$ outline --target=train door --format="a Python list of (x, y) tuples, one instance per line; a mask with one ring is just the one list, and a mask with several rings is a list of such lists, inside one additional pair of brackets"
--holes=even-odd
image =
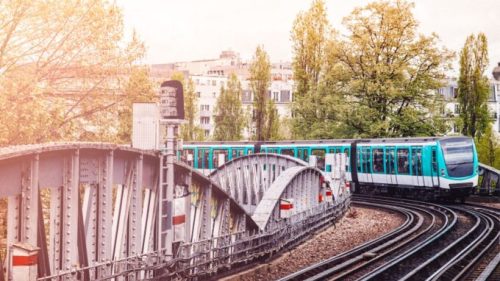
[(431, 155), (430, 159), (431, 163), (431, 172), (432, 186), (436, 187), (439, 186), (438, 164), (437, 157), (437, 150), (436, 152), (437, 147), (435, 146), (433, 146), (431, 150)]
[(388, 184), (397, 185), (396, 173), (395, 162), (395, 148), (393, 147), (387, 147), (385, 151), (385, 170), (387, 182)]
[(198, 149), (198, 169), (200, 169), (203, 173), (207, 173), (211, 167), (210, 166), (209, 164), (210, 160), (210, 149), (208, 148), (202, 148)]
[(365, 154), (367, 162), (367, 182), (372, 183), (373, 183), (373, 168), (372, 170), (373, 163), (373, 159), (371, 151), (372, 151), (371, 147), (366, 147)]
[(370, 148), (368, 147), (361, 147), (361, 158), (362, 168), (361, 166), (362, 171), (360, 175), (360, 181), (370, 183), (372, 182), (371, 171), (371, 163), (370, 159), (371, 157)]
[(384, 164), (384, 151), (383, 147), (372, 147), (371, 158), (372, 156), (372, 174), (371, 172), (373, 183), (386, 183), (386, 178)]
[(412, 177), (413, 185), (416, 186), (423, 186), (424, 184), (422, 170), (422, 148), (420, 147), (412, 147), (411, 150), (411, 155), (412, 159), (411, 163), (412, 169)]
[(405, 147), (398, 147), (396, 152), (397, 164), (397, 170), (396, 168), (397, 174), (397, 181), (398, 185), (403, 186), (409, 186), (413, 185), (410, 174), (410, 165), (409, 148)]

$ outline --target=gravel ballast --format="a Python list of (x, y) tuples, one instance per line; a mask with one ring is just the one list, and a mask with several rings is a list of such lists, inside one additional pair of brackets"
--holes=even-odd
[(313, 236), (307, 241), (296, 248), (284, 253), (280, 257), (265, 264), (259, 265), (254, 268), (232, 276), (227, 277), (221, 280), (231, 281), (274, 280), (283, 277), (322, 260), (329, 258), (351, 249), (363, 243), (374, 239), (394, 229), (403, 223), (403, 218), (393, 212), (359, 207), (352, 207), (342, 219), (336, 224)]

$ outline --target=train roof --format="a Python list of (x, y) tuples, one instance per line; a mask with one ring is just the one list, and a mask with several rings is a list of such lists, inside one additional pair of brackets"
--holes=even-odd
[(224, 141), (188, 142), (184, 142), (184, 144), (189, 145), (250, 145), (259, 144), (263, 145), (296, 144), (326, 144), (330, 143), (341, 144), (350, 144), (354, 142), (361, 143), (403, 143), (407, 142), (411, 143), (428, 142), (433, 142), (441, 140), (449, 139), (466, 138), (470, 138), (463, 136), (444, 136), (440, 137), (418, 137), (396, 138), (388, 138), (356, 139), (334, 139), (312, 140), (295, 140), (273, 141)]

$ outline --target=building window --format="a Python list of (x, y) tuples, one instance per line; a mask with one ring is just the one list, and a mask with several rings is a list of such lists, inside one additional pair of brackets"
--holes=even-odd
[(281, 90), (280, 97), (280, 101), (283, 102), (290, 102), (290, 91), (288, 90)]
[(495, 87), (493, 86), (490, 87), (490, 92), (489, 101), (496, 101), (495, 92)]
[(273, 100), (276, 102), (280, 101), (279, 100), (279, 92), (273, 92)]
[(213, 92), (213, 98), (216, 98), (216, 92)]
[(460, 114), (460, 105), (459, 104), (455, 104), (454, 107), (454, 113), (456, 114)]
[(244, 90), (242, 94), (242, 102), (251, 102), (252, 100), (252, 96), (251, 91), (247, 90)]
[(201, 92), (196, 92), (197, 97), (200, 98), (201, 96)]
[(195, 80), (196, 85), (199, 85), (200, 84), (200, 80), (198, 79)]
[(210, 117), (201, 117), (200, 119), (200, 123), (203, 124), (209, 124), (210, 122)]
[(209, 107), (210, 109), (209, 105), (201, 105), (200, 108), (201, 111), (209, 111), (210, 110)]
[(209, 137), (210, 133), (210, 130), (205, 130), (204, 133), (205, 133), (205, 137)]
[(212, 80), (212, 86), (216, 86), (216, 80)]

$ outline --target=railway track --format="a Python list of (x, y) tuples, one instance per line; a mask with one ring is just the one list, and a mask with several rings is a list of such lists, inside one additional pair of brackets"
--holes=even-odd
[(445, 206), (431, 203), (380, 197), (373, 198), (360, 196), (355, 196), (353, 203), (366, 207), (390, 209), (403, 215), (406, 219), (401, 226), (389, 233), (346, 252), (303, 269), (279, 280), (457, 280), (476, 275), (484, 280), (495, 277), (498, 271), (498, 263), (494, 264), (495, 258), (489, 263), (480, 262), (484, 257), (498, 251), (499, 227), (498, 210), (476, 206), (461, 205)]

